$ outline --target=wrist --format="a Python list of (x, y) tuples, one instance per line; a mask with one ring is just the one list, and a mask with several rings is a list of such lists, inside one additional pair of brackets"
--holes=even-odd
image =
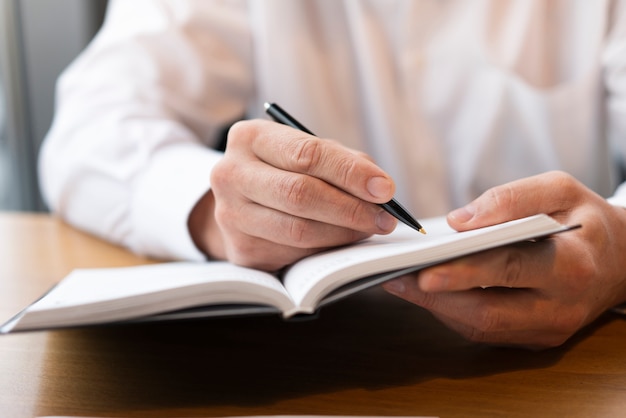
[(218, 226), (215, 220), (214, 214), (215, 202), (213, 193), (210, 189), (194, 206), (189, 216), (187, 225), (192, 240), (196, 247), (208, 257), (212, 259), (225, 259), (223, 248), (221, 234)]

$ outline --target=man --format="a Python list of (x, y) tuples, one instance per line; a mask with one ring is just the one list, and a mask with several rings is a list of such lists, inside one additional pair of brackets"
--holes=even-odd
[[(556, 346), (609, 308), (626, 300), (626, 189), (615, 190), (626, 147), (626, 9), (625, 1), (543, 1), (539, 0), (413, 1), (146, 1), (112, 1), (103, 30), (60, 80), (58, 113), (41, 155), (42, 188), (52, 208), (73, 224), (142, 253), (160, 257), (223, 259), (272, 271), (322, 249), (390, 232), (397, 222), (377, 205), (395, 196), (420, 218), (449, 212), (452, 227), (463, 231), (544, 211), (566, 224), (583, 224), (582, 228), (540, 243), (500, 249), (455, 261), (386, 284), (385, 289), (430, 310), (449, 326), (472, 340), (537, 347)], [(317, 138), (261, 118), (265, 100), (279, 103), (322, 137)], [(229, 131), (226, 152), (217, 151), (221, 129), (240, 119)]]

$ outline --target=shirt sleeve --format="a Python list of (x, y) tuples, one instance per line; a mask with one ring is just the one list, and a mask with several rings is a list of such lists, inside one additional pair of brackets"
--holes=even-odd
[(233, 1), (180, 1), (112, 0), (103, 27), (90, 45), (61, 76), (57, 85), (57, 105), (53, 124), (42, 146), (39, 159), (40, 182), (43, 194), (50, 208), (71, 224), (142, 254), (159, 258), (200, 260), (205, 257), (193, 244), (186, 225), (189, 213), (199, 198), (209, 190), (211, 169), (222, 155), (213, 149), (224, 127), (244, 115), (251, 90), (247, 17), (244, 3)]

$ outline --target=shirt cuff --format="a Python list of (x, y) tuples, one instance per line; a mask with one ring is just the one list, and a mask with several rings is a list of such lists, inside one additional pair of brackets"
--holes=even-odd
[(612, 197), (608, 198), (607, 201), (611, 204), (615, 206), (624, 207), (626, 208), (626, 183), (622, 183), (618, 188)]
[(188, 229), (188, 217), (196, 203), (210, 188), (210, 175), (212, 168), (221, 158), (221, 153), (196, 143), (177, 143), (165, 146), (154, 152), (150, 160), (150, 165), (137, 182), (132, 207), (132, 221), (136, 233), (130, 247), (136, 252), (160, 258), (202, 261), (207, 258), (194, 244)]
[[(615, 206), (622, 207), (626, 208), (626, 183), (623, 183), (616, 191), (614, 195), (607, 199), (609, 203)], [(626, 302), (625, 302), (611, 309), (610, 311), (616, 314), (626, 316)]]

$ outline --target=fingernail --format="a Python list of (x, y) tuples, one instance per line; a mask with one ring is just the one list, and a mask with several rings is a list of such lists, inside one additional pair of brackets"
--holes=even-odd
[(369, 193), (373, 196), (377, 198), (382, 198), (387, 197), (392, 186), (390, 180), (384, 177), (373, 177), (368, 180), (367, 185), (367, 189)]
[(376, 217), (376, 223), (377, 227), (384, 231), (390, 231), (394, 229), (397, 223), (395, 218), (391, 215), (385, 211), (381, 210)]
[(405, 292), (405, 288), (404, 283), (400, 280), (390, 280), (392, 281), (385, 282), (383, 285), (384, 289), (388, 291), (393, 294), (402, 294)]
[(455, 210), (448, 215), (458, 222), (463, 223), (467, 222), (472, 219), (475, 213), (475, 209), (471, 203), (461, 208)]

